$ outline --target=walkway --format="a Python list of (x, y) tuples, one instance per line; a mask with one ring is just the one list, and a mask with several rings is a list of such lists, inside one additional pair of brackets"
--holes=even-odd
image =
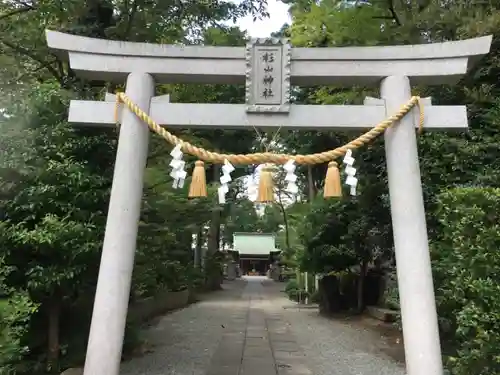
[(144, 333), (148, 343), (148, 353), (123, 364), (121, 375), (320, 375), (405, 375), (400, 366), (377, 350), (376, 335), (368, 331), (363, 331), (338, 321), (322, 318), (313, 310), (297, 310), (293, 303), (285, 299), (280, 291), (285, 285), (260, 278), (249, 278), (248, 282), (241, 280), (224, 284), (225, 290), (211, 294), (202, 301), (185, 309), (166, 315)]

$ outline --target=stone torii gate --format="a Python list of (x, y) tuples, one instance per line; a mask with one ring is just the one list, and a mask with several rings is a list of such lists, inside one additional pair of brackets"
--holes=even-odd
[[(286, 41), (273, 39), (253, 39), (246, 47), (177, 46), (102, 40), (46, 31), (48, 46), (56, 53), (69, 60), (71, 68), (81, 77), (122, 83), (126, 79), (126, 95), (160, 124), (176, 127), (248, 128), (252, 125), (260, 128), (281, 127), (291, 129), (342, 130), (370, 128), (398, 110), (411, 96), (410, 78), (413, 84), (453, 84), (466, 73), (474, 61), (490, 51), (491, 36), (467, 40), (435, 44), (379, 47), (312, 48), (291, 48)], [(443, 371), (415, 131), (417, 111), (412, 112), (384, 133), (397, 270), (408, 375), (442, 375)], [(128, 304), (142, 194), (143, 178), (148, 149), (149, 128), (127, 109), (120, 111), (121, 126), (105, 236), (84, 371), (84, 375), (118, 375)], [(154, 97), (155, 83), (205, 83), (246, 84), (246, 104), (199, 104), (169, 103), (169, 96)], [(306, 86), (319, 85), (354, 85), (380, 85), (381, 99), (368, 98), (363, 106), (303, 105), (290, 104), (290, 85)], [(114, 98), (109, 94), (104, 102), (71, 101), (69, 122), (101, 126), (114, 126)], [(425, 130), (465, 130), (467, 126), (466, 108), (462, 106), (432, 106), (429, 98), (425, 102)]]

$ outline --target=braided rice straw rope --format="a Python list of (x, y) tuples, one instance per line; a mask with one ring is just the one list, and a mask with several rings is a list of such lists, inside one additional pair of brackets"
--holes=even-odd
[(332, 161), (346, 153), (348, 149), (357, 149), (375, 139), (396, 122), (402, 119), (405, 115), (409, 113), (413, 107), (418, 106), (420, 115), (419, 120), (419, 133), (423, 130), (424, 118), (424, 114), (423, 107), (418, 96), (413, 96), (407, 103), (402, 106), (398, 112), (383, 121), (365, 133), (341, 147), (319, 153), (304, 155), (295, 155), (281, 154), (269, 152), (262, 153), (240, 154), (222, 154), (209, 151), (186, 142), (172, 134), (153, 120), (152, 118), (134, 103), (130, 99), (125, 93), (120, 92), (116, 94), (115, 120), (118, 123), (119, 104), (123, 102), (134, 114), (146, 123), (151, 130), (159, 135), (172, 145), (181, 145), (182, 151), (196, 157), (200, 160), (207, 162), (223, 164), (226, 159), (233, 165), (245, 165), (271, 163), (278, 164), (284, 164), (290, 160), (294, 160), (297, 164), (310, 165), (324, 163)]

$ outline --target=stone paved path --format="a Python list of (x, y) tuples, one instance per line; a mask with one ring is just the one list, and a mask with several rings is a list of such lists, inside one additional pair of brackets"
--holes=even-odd
[(305, 357), (289, 327), (285, 322), (281, 314), (268, 306), (268, 300), (260, 279), (250, 280), (241, 298), (246, 304), (246, 311), (240, 312), (232, 316), (232, 329), (225, 333), (213, 358), (207, 375), (311, 375), (307, 367)]
[(396, 363), (376, 350), (376, 336), (339, 322), (319, 317), (315, 311), (293, 309), (293, 303), (287, 300), (280, 291), (285, 286), (262, 278), (249, 278), (248, 282), (240, 280), (224, 284), (225, 290), (208, 295), (204, 300), (187, 308), (167, 315), (145, 332), (151, 351), (142, 357), (130, 360), (122, 365), (121, 375), (404, 375), (404, 370)]

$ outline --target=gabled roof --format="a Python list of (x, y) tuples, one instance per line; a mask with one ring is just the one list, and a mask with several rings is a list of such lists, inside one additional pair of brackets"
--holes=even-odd
[(236, 251), (240, 254), (251, 255), (268, 255), (272, 252), (279, 251), (275, 246), (275, 235), (271, 233), (239, 232), (233, 234), (233, 243), (234, 251)]

